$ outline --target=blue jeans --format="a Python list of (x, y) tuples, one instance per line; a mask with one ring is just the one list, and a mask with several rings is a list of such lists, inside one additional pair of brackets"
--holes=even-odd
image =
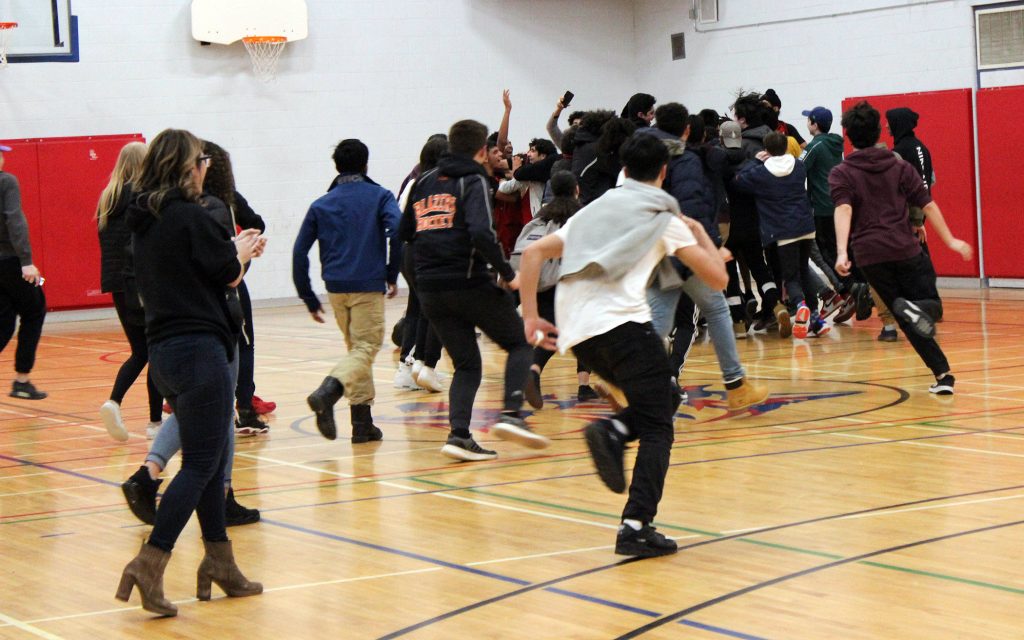
[[(652, 323), (657, 333), (664, 341), (671, 332), (676, 316), (676, 310), (681, 296), (684, 292), (707, 319), (709, 333), (720, 367), (724, 381), (731, 382), (745, 377), (745, 371), (739, 358), (728, 305), (722, 292), (712, 289), (697, 277), (691, 276), (685, 280), (682, 287), (663, 291), (656, 286), (647, 288), (647, 299), (652, 315)], [(676, 351), (682, 353), (684, 357), (690, 345), (677, 345)], [(694, 334), (691, 330), (690, 339), (691, 345)], [(679, 370), (683, 367), (680, 361)]]
[(149, 345), (150, 363), (158, 389), (172, 406), (179, 425), (182, 448), (182, 468), (169, 484), (159, 505), (149, 543), (169, 553), (194, 510), (198, 516), (203, 538), (212, 542), (227, 541), (225, 525), (224, 474), (227, 457), (228, 432), (225, 427), (233, 413), (233, 389), (227, 352), (221, 340), (213, 334), (198, 333), (172, 337)]
[[(180, 450), (182, 445), (179, 422), (175, 414), (171, 414), (164, 423), (154, 440), (146, 457), (146, 462), (154, 462), (162, 469), (166, 468), (171, 458)], [(224, 472), (224, 485), (230, 487), (233, 468), (233, 459), (235, 447), (234, 416), (233, 410), (228, 422), (228, 439), (227, 460)], [(231, 384), (233, 389), (237, 389), (237, 382), (240, 364), (240, 349), (236, 346), (236, 356), (230, 364)]]

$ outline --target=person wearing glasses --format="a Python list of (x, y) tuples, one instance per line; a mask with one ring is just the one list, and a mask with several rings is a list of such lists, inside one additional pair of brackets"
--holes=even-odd
[(43, 279), (38, 269), (33, 263), (27, 222), (22, 210), (19, 184), (15, 176), (3, 171), (4, 162), (3, 153), (12, 151), (10, 147), (0, 145), (0, 203), (3, 219), (0, 225), (0, 353), (6, 347), (14, 333), (16, 320), (20, 318), (17, 347), (15, 357), (15, 376), (9, 396), (22, 399), (39, 400), (46, 398), (47, 394), (36, 389), (30, 379), (46, 313), (45, 297), (42, 289)]
[(152, 532), (136, 557), (125, 566), (115, 597), (126, 602), (135, 586), (139, 588), (143, 608), (163, 616), (175, 616), (178, 608), (163, 594), (163, 573), (178, 537), (195, 510), (199, 521), (206, 554), (198, 568), (196, 597), (208, 601), (213, 581), (231, 597), (262, 594), (262, 584), (249, 581), (237, 567), (225, 526), (224, 473), (227, 460), (228, 426), (233, 416), (233, 389), (230, 370), (241, 326), (229, 307), (228, 290), (241, 283), (247, 261), (262, 254), (266, 242), (255, 228), (241, 232), (234, 239), (200, 204), (203, 182), (211, 157), (202, 153), (201, 141), (187, 131), (168, 129), (155, 136), (144, 159), (137, 197), (127, 213), (132, 236), (136, 283), (144, 305), (150, 364), (157, 387), (171, 405), (180, 427), (183, 465), (166, 490), (158, 508)]

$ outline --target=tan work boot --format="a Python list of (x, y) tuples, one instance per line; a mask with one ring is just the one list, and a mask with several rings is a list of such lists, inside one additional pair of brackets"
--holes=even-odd
[(764, 402), (767, 398), (769, 394), (769, 390), (767, 386), (751, 382), (744, 378), (740, 387), (726, 391), (729, 411), (738, 411)]

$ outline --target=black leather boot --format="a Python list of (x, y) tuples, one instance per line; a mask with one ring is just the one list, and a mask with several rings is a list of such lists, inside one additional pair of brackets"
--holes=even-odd
[(369, 404), (363, 404), (350, 406), (351, 413), (352, 432), (351, 443), (362, 443), (382, 440), (382, 431), (373, 424), (371, 412), (371, 408)]
[(308, 406), (313, 410), (316, 415), (317, 428), (324, 437), (330, 440), (336, 439), (337, 431), (334, 416), (333, 407), (344, 394), (344, 388), (340, 381), (335, 378), (329, 376), (324, 379), (319, 388), (307, 397)]

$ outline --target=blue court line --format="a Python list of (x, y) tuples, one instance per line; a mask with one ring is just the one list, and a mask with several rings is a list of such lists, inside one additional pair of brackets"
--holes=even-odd
[(715, 626), (688, 620), (680, 620), (679, 623), (688, 626), (740, 639), (741, 640), (768, 640), (759, 636), (755, 636)]

